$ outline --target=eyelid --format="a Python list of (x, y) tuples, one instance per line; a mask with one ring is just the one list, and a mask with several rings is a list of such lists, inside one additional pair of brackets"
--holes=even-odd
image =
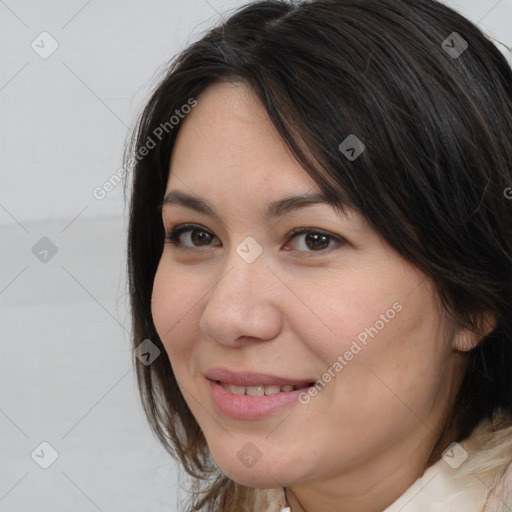
[(340, 236), (320, 228), (310, 227), (300, 227), (294, 229), (289, 232), (288, 237), (290, 239), (295, 236), (299, 234), (308, 233), (312, 232), (328, 236), (340, 242), (342, 242), (345, 240)]

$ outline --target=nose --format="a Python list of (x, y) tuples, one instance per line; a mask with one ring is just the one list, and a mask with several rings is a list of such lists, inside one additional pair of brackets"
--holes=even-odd
[(268, 341), (277, 337), (282, 327), (282, 315), (278, 305), (278, 292), (276, 288), (281, 284), (268, 267), (263, 255), (251, 263), (245, 261), (233, 250), (233, 255), (229, 260), (228, 264), (224, 267), (208, 297), (200, 318), (199, 328), (202, 333), (216, 341), (225, 345), (236, 347), (249, 341)]

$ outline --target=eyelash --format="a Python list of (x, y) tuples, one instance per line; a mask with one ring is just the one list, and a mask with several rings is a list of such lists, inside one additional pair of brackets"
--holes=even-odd
[[(185, 223), (172, 226), (169, 231), (165, 233), (165, 242), (173, 244), (178, 249), (208, 249), (212, 247), (211, 245), (205, 246), (185, 246), (179, 242), (179, 237), (185, 232), (197, 230), (203, 231), (216, 238), (209, 230), (200, 225), (196, 224)], [(287, 241), (289, 241), (301, 234), (308, 234), (310, 233), (319, 234), (324, 236), (340, 245), (346, 242), (343, 238), (316, 228), (309, 228), (302, 227), (291, 230), (287, 237)], [(329, 246), (323, 249), (306, 251), (300, 250), (296, 250), (296, 252), (308, 254), (308, 256), (304, 255), (300, 257), (310, 257), (316, 254), (314, 253), (324, 254), (334, 248)]]

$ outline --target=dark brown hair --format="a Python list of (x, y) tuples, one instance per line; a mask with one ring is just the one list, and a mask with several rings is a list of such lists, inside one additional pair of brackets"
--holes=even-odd
[[(434, 281), (442, 304), (456, 324), (482, 333), (482, 313), (491, 311), (498, 323), (468, 354), (464, 379), (446, 426), (457, 442), (467, 437), (481, 420), (503, 414), (512, 418), (512, 203), (503, 193), (512, 183), (512, 72), (502, 53), (474, 24), (444, 5), (432, 0), (335, 0), (289, 1), (256, 1), (237, 11), (174, 59), (143, 111), (126, 154), (127, 163), (134, 163), (128, 243), (128, 260), (134, 348), (148, 337), (163, 353), (148, 367), (134, 358), (141, 397), (150, 425), (167, 450), (181, 462), (203, 492), (194, 496), (189, 510), (221, 511), (249, 509), (256, 491), (236, 484), (221, 473), (212, 460), (202, 432), (180, 392), (151, 315), (151, 299), (154, 277), (163, 250), (164, 232), (159, 207), (166, 189), (170, 159), (179, 128), (168, 121), (173, 115), (212, 84), (223, 80), (243, 82), (255, 91), (280, 135), (332, 205), (346, 204), (359, 211), (398, 253)], [(339, 144), (350, 134), (355, 134), (367, 148), (356, 160), (350, 161), (340, 152)]]

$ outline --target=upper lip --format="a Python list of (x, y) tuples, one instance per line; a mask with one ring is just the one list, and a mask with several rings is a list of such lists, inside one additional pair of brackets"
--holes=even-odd
[(229, 384), (241, 386), (250, 386), (265, 385), (263, 386), (277, 385), (281, 386), (288, 385), (292, 385), (298, 388), (306, 387), (315, 381), (315, 379), (300, 379), (283, 377), (272, 374), (248, 372), (248, 371), (235, 372), (224, 367), (218, 367), (210, 369), (203, 374), (210, 380), (223, 382)]

